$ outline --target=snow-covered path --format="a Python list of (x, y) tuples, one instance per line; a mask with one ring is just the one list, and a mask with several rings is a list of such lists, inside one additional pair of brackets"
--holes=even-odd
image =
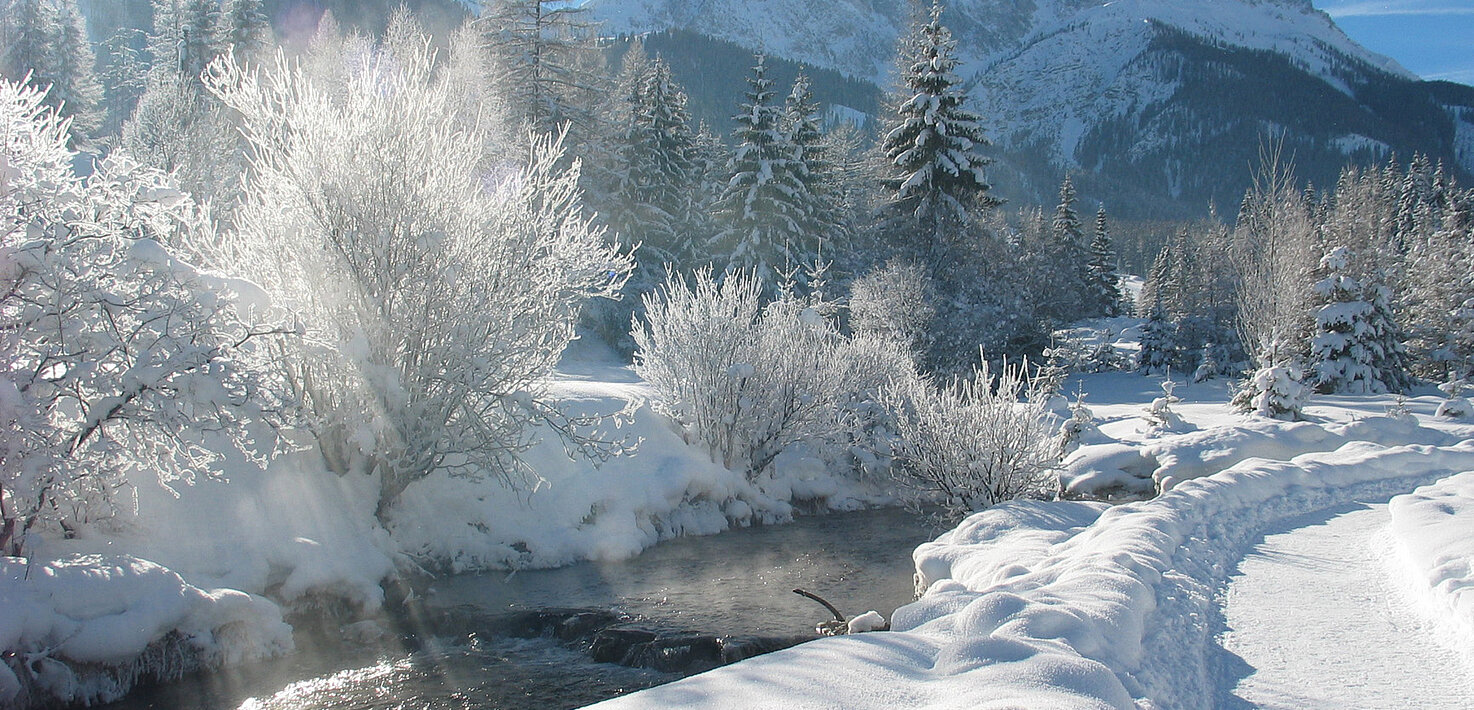
[(1308, 708), (1435, 708), (1474, 707), (1474, 678), (1454, 652), (1439, 645), (1423, 626), (1426, 622), (1394, 580), (1389, 566), (1388, 505), (1358, 503), (1288, 519), (1276, 526), (1244, 557), (1228, 584), (1224, 614), (1227, 630), (1222, 634), (1224, 685), (1217, 707)]

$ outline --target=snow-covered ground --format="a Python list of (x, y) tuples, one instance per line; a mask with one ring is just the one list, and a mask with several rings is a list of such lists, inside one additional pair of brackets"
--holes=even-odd
[(1225, 630), (1220, 642), (1227, 655), (1220, 663), (1226, 694), (1217, 699), (1216, 706), (1327, 710), (1373, 705), (1384, 708), (1441, 708), (1474, 707), (1474, 687), (1460, 659), (1423, 626), (1439, 620), (1424, 618), (1398, 586), (1396, 565), (1389, 564), (1388, 505), (1354, 503), (1285, 521), (1249, 551), (1228, 583), (1224, 612)]
[[(1474, 427), (1432, 418), (1436, 397), (1409, 398), (1402, 415), (1394, 398), (1316, 398), (1303, 424), (1246, 419), (1226, 411), (1227, 392), (1221, 383), (1178, 387), (1180, 424), (1168, 433), (1150, 428), (1141, 416), (1158, 378), (1110, 374), (1087, 377), (1065, 390), (1083, 389), (1101, 427), (1096, 446), (1117, 446), (1112, 463), (1133, 456), (1139, 465), (1112, 474), (1168, 489), (1153, 499), (1113, 507), (1093, 502), (1014, 502), (979, 513), (915, 552), (920, 600), (897, 611), (890, 632), (823, 640), (606, 703), (607, 708), (706, 706), (816, 708), (934, 707), (1169, 708), (1209, 707), (1256, 668), (1224, 670), (1218, 641), (1223, 591), (1240, 559), (1268, 531), (1281, 532), (1286, 520), (1363, 500), (1382, 500), (1426, 486), (1416, 496), (1396, 499), (1404, 521), (1391, 529), (1399, 555), (1365, 557), (1380, 566), (1373, 587), (1396, 572), (1400, 559), (1422, 571), (1423, 618), (1381, 630), (1444, 661), (1457, 656), (1425, 629), (1441, 627), (1465, 642), (1469, 560), (1468, 477), (1453, 474), (1474, 469)], [(1325, 593), (1313, 607), (1337, 606), (1356, 617), (1361, 598), (1338, 597), (1311, 572), (1304, 594)], [(1366, 548), (1369, 536), (1355, 526), (1326, 545)], [(1393, 684), (1394, 696), (1360, 698), (1363, 705), (1394, 706), (1403, 697)], [(1300, 628), (1263, 629), (1268, 637), (1293, 637)], [(1444, 666), (1448, 673), (1471, 672), (1455, 662)], [(1365, 637), (1347, 654), (1379, 641)], [(1089, 465), (1071, 469), (1078, 477), (1092, 474)], [(1313, 682), (1335, 682), (1322, 673)]]

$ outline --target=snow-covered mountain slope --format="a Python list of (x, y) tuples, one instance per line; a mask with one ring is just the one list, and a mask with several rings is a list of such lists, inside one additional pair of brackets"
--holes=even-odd
[[(1422, 82), (1391, 60), (1360, 47), (1307, 0), (951, 0), (944, 18), (958, 41), (962, 74), (1001, 151), (1000, 183), (1014, 185), (1015, 197), (1048, 196), (1064, 171), (1086, 174), (1083, 191), (1100, 199), (1229, 204), (1237, 203), (1262, 137), (1283, 135), (1305, 178), (1326, 185), (1347, 159), (1366, 162), (1423, 151), (1474, 173), (1474, 151), (1463, 145), (1474, 132), (1474, 88)], [(589, 0), (588, 6), (610, 34), (682, 29), (888, 85), (896, 37), (907, 26), (909, 0)]]

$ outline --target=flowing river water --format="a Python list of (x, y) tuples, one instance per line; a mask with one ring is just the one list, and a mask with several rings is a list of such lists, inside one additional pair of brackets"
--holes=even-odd
[[(788, 525), (764, 526), (666, 542), (631, 560), (613, 563), (584, 563), (559, 569), (447, 577), (419, 586), (415, 603), (381, 623), (356, 625), (346, 634), (299, 632), (297, 651), (282, 658), (140, 689), (110, 708), (366, 709), (371, 708), (572, 708), (677, 679), (732, 658), (788, 644), (814, 633), (815, 623), (831, 617), (820, 605), (791, 593), (797, 586), (824, 596), (849, 617), (873, 609), (887, 616), (913, 597), (911, 551), (934, 532), (917, 516), (896, 509), (804, 517)], [(593, 660), (602, 654), (607, 658), (640, 659), (635, 667)], [(677, 646), (684, 655), (667, 653)]]

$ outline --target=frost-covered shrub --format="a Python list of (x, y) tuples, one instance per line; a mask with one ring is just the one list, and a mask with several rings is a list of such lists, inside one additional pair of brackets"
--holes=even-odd
[(893, 411), (896, 430), (897, 481), (906, 500), (913, 505), (940, 504), (948, 517), (956, 519), (1006, 500), (1044, 495), (1058, 487), (1053, 472), (1061, 457), (1055, 417), (1049, 413), (1049, 394), (1038, 380), (1027, 377), (1027, 366), (1003, 369), (996, 377), (985, 364), (969, 378), (955, 378), (941, 389), (922, 377), (899, 380), (886, 390), (886, 401)]
[(1082, 391), (1070, 408), (1071, 416), (1061, 424), (1058, 435), (1061, 456), (1069, 454), (1084, 444), (1097, 443), (1104, 437), (1095, 421), (1094, 413), (1085, 403), (1085, 399)]
[(911, 372), (909, 356), (887, 341), (869, 336), (845, 338), (816, 305), (787, 293), (764, 306), (761, 281), (749, 272), (729, 273), (719, 284), (708, 269), (689, 278), (672, 277), (658, 293), (645, 296), (646, 321), (634, 324), (635, 368), (660, 397), (652, 406), (678, 423), (689, 441), (707, 447), (716, 461), (755, 481), (785, 449), (799, 443), (813, 443), (822, 448), (847, 447), (864, 436), (877, 414), (873, 403), (889, 378)]
[(68, 123), (43, 107), (40, 92), (0, 81), (0, 555), (25, 554), (28, 536), (43, 532), (73, 535), (86, 525), (127, 511), (127, 474), (138, 470), (155, 472), (164, 485), (210, 475), (227, 451), (258, 458), (274, 451), (274, 425), (282, 405), (274, 380), (264, 375), (265, 343), (283, 330), (265, 323), (269, 304), (253, 285), (199, 270), (180, 258), (183, 245), (212, 241), (210, 218), (162, 174), (119, 157), (104, 160), (87, 179), (75, 175), (66, 141)]
[(929, 284), (924, 270), (920, 265), (894, 259), (851, 283), (849, 305), (851, 330), (857, 333), (872, 334), (904, 345), (912, 352), (920, 354), (929, 346), (928, 332), (934, 315), (928, 296)]
[(619, 450), (619, 442), (599, 441), (583, 427), (596, 421), (565, 416), (547, 390), (547, 377), (572, 336), (581, 311), (589, 298), (616, 294), (633, 266), (629, 257), (609, 245), (582, 209), (578, 161), (564, 161), (560, 139), (539, 138), (520, 164), (497, 163), (484, 112), (469, 108), (458, 74), (440, 67), (427, 38), (400, 24), (383, 46), (349, 40), (338, 54), (315, 59), (327, 82), (284, 60), (260, 73), (247, 72), (227, 56), (213, 64), (204, 82), (238, 114), (252, 149), (252, 174), (237, 220), (239, 226), (220, 251), (221, 262), (238, 264), (306, 324), (309, 346), (288, 351), (281, 363), (306, 405), (324, 456), (335, 471), (379, 475), (381, 520), (408, 484), (438, 471), (471, 477), (492, 476), (514, 484), (534, 475), (519, 457), (534, 444), (534, 424), (547, 424), (577, 453), (600, 457)]

